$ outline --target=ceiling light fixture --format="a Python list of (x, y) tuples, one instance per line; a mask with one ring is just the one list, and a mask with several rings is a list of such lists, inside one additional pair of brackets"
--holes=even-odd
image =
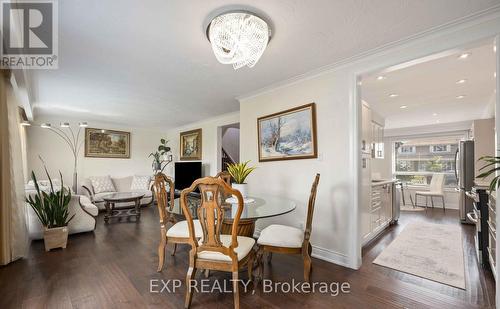
[(469, 57), (470, 55), (470, 53), (463, 53), (457, 58), (461, 59), (465, 59)]
[(43, 123), (39, 126), (41, 126), (41, 128), (47, 128), (45, 129), (51, 128), (51, 124), (49, 123)]
[(79, 125), (79, 127), (87, 127), (88, 125), (88, 123), (86, 122), (80, 122)]
[(211, 43), (214, 54), (219, 62), (225, 64), (232, 64), (235, 70), (244, 66), (253, 67), (259, 60), (267, 46), (271, 36), (271, 30), (269, 25), (265, 20), (251, 12), (243, 11), (234, 11), (224, 13), (213, 18), (207, 28), (207, 37)]
[(465, 95), (460, 95), (455, 98), (460, 99), (466, 98), (465, 97)]
[(379, 76), (375, 79), (380, 80), (384, 80), (387, 78), (384, 76)]
[(456, 81), (456, 84), (462, 84), (466, 82), (468, 80), (464, 79), (459, 79), (461, 80)]
[(403, 105), (399, 107), (401, 108), (399, 109), (405, 109), (409, 106)]
[(60, 127), (65, 128), (71, 127), (70, 126), (69, 122), (61, 122), (60, 125)]
[(398, 94), (393, 94), (395, 93), (389, 95), (390, 98), (395, 98), (399, 96)]
[(436, 113), (431, 114), (435, 117), (439, 114)]

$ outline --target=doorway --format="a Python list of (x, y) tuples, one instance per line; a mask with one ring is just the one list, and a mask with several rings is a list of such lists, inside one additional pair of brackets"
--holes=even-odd
[(227, 165), (230, 164), (239, 163), (240, 159), (240, 127), (239, 123), (235, 123), (227, 125), (220, 127), (220, 136), (218, 164), (218, 171), (227, 171)]
[[(495, 156), (495, 107), (498, 103), (496, 74), (497, 62), (496, 46), (492, 39), (480, 43), (439, 53), (360, 76), (358, 91), (361, 107), (359, 126), (361, 148), (359, 226), (363, 248), (363, 263), (375, 271), (389, 272), (395, 276), (406, 277), (403, 281), (414, 280), (422, 286), (430, 286), (466, 295), (473, 289), (490, 289), (494, 285), (493, 273), (483, 270), (489, 268), (495, 269), (494, 249), (485, 247), (481, 250), (491, 256), (485, 260), (477, 249), (478, 227), (464, 215), (472, 211), (473, 201), (465, 196), (473, 191), (473, 185), (479, 189), (482, 180), (477, 178), (480, 165), (465, 170), (455, 154), (463, 142), (475, 141), (474, 158), (469, 158), (469, 162), (475, 163), (479, 157), (486, 155)], [(422, 236), (419, 225), (427, 228), (450, 229), (450, 239), (447, 243), (453, 242), (457, 245), (435, 257), (438, 264), (448, 258), (453, 248), (458, 257), (463, 257), (465, 252), (477, 252), (471, 256), (466, 254), (462, 261), (469, 273), (462, 272), (463, 286), (432, 277), (432, 270), (425, 274), (432, 263), (418, 265), (419, 253), (426, 251), (424, 242), (416, 243), (410, 234), (404, 235), (406, 230), (411, 230), (415, 239)], [(409, 252), (417, 247), (415, 256), (398, 256), (398, 250), (392, 250), (390, 257), (397, 262), (389, 266), (379, 259), (397, 242), (400, 236), (406, 236), (405, 241), (399, 243), (402, 252)], [(461, 191), (458, 177), (472, 172), (471, 186)], [(409, 268), (399, 268), (401, 260), (416, 260)], [(429, 232), (429, 243), (442, 241), (442, 237), (435, 237)], [(496, 221), (494, 216), (482, 220), (492, 222)], [(456, 237), (456, 233), (462, 233), (464, 241)], [(482, 265), (492, 260), (494, 266)], [(479, 279), (465, 281), (465, 277)], [(441, 263), (447, 267), (452, 263)], [(409, 242), (417, 245), (408, 247)]]

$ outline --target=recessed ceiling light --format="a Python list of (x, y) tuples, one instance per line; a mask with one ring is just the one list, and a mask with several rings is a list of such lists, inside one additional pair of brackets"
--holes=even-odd
[(465, 95), (460, 95), (455, 98), (460, 99), (466, 98), (465, 97)]
[(377, 79), (378, 80), (382, 80), (386, 79), (386, 77), (381, 75), (382, 76), (378, 76)]
[(493, 48), (494, 53), (496, 53), (497, 49), (496, 45), (494, 45)]
[(87, 127), (88, 126), (87, 122), (80, 122), (79, 125), (81, 127)]
[(71, 127), (70, 126), (69, 122), (61, 122), (60, 125), (60, 127), (65, 128)]
[(462, 54), (457, 58), (461, 59), (465, 59), (469, 57), (470, 55), (470, 53), (464, 53)]
[(395, 98), (399, 96), (398, 94), (393, 94), (395, 93), (389, 95), (390, 98)]
[(399, 109), (405, 109), (409, 106), (403, 105), (399, 107), (401, 108)]
[(434, 113), (432, 114), (434, 117), (438, 115), (437, 113)]
[(462, 84), (466, 82), (468, 80), (464, 79), (459, 79), (461, 80), (456, 81), (456, 84)]

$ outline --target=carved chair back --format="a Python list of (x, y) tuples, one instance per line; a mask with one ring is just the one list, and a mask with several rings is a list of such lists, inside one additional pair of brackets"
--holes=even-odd
[[(162, 173), (158, 173), (155, 177), (154, 181), (151, 188), (154, 193), (157, 201), (157, 205), (160, 217), (160, 223), (163, 228), (170, 218), (167, 209), (171, 211), (174, 205), (174, 184), (173, 180), (169, 177)], [(167, 190), (167, 185), (168, 187), (168, 193)]]
[[(225, 181), (220, 178), (212, 177), (204, 177), (195, 181), (189, 188), (184, 189), (181, 193), (181, 205), (188, 224), (190, 239), (194, 254), (204, 251), (208, 251), (219, 252), (230, 257), (233, 262), (237, 262), (237, 256), (233, 249), (238, 247), (237, 236), (237, 230), (239, 222), (243, 209), (243, 198), (240, 192), (230, 187)], [(233, 220), (231, 235), (231, 243), (228, 247), (224, 247), (220, 239), (221, 231), (225, 213), (223, 206), (223, 199), (226, 194), (235, 195), (238, 201), (238, 206), (236, 214)], [(197, 210), (197, 215), (203, 231), (203, 236), (199, 244), (195, 237), (193, 219), (187, 205), (187, 199), (188, 195), (198, 188), (201, 195), (200, 205)]]
[(309, 240), (312, 228), (312, 223), (316, 197), (317, 189), (320, 177), (320, 173), (317, 173), (313, 182), (308, 203), (308, 208), (305, 228), (304, 236), (304, 240), (307, 241)]
[(218, 173), (217, 172), (216, 178), (220, 178), (225, 181), (228, 185), (231, 185), (231, 175), (226, 171), (222, 171)]

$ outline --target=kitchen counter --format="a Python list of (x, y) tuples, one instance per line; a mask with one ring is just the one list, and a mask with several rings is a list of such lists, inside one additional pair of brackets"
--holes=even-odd
[(393, 183), (397, 181), (398, 180), (395, 179), (391, 180), (381, 180), (373, 181), (372, 179), (372, 184), (371, 182), (372, 187), (385, 185), (388, 184)]

